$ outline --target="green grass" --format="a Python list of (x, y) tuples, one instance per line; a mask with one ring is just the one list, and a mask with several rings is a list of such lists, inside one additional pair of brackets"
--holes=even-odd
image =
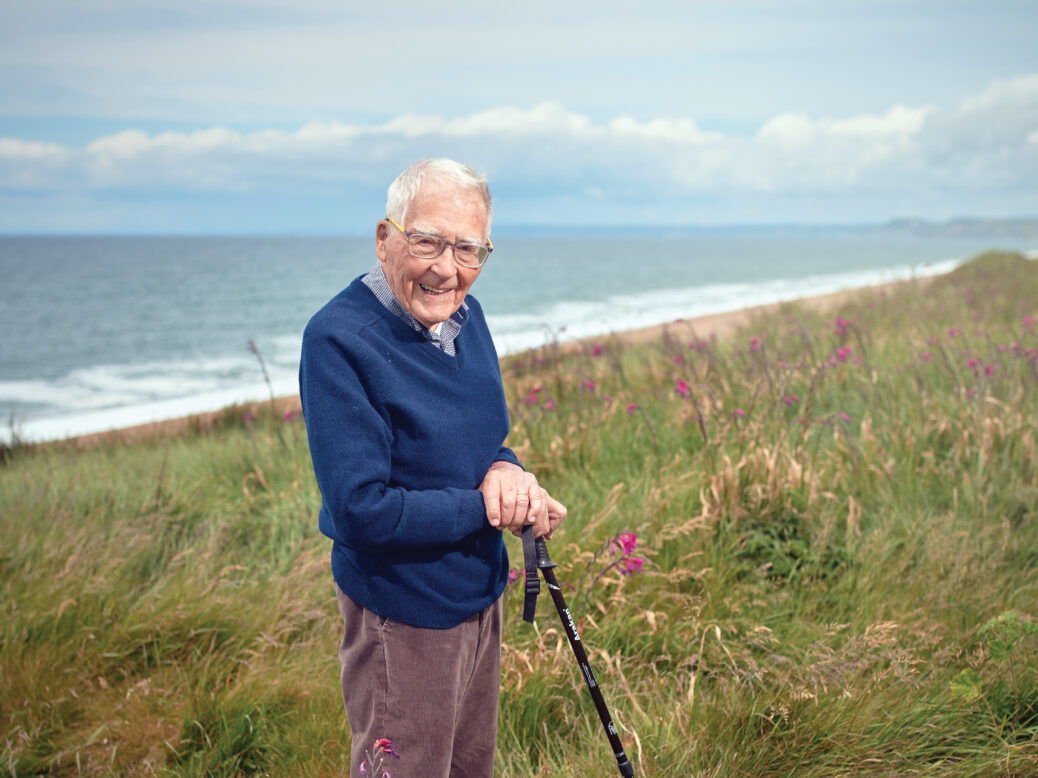
[[(630, 347), (617, 337), (576, 349), (550, 346), (503, 361), (513, 421), (512, 447), (571, 511), (551, 548), (593, 665), (638, 776), (1023, 776), (1038, 772), (1038, 265), (1017, 255), (987, 254), (938, 279), (861, 293), (839, 311), (784, 305), (722, 341), (675, 322), (660, 339)], [(328, 566), (329, 542), (316, 532), (317, 497), (301, 422), (268, 415), (243, 424), (240, 409), (229, 409), (215, 425), (171, 438), (79, 450), (72, 443), (0, 451), (0, 775), (343, 776), (349, 740), (337, 689), (338, 620)], [(542, 602), (536, 627), (521, 624), (521, 588), (507, 590), (498, 777), (614, 775), (615, 763), (550, 603)], [(622, 576), (603, 545), (619, 532), (637, 532), (643, 571)]]

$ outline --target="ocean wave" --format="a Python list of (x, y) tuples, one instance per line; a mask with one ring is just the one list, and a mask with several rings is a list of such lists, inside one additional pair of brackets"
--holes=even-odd
[[(256, 359), (242, 344), (240, 353), (123, 364), (100, 364), (74, 369), (52, 379), (0, 380), (0, 407), (12, 409), (9, 429), (0, 430), (0, 440), (10, 440), (14, 434), (28, 441), (51, 440), (215, 410), (236, 403), (264, 400), (272, 390), (277, 395), (296, 393), (301, 334), (268, 332), (258, 341), (271, 384), (268, 388)], [(488, 312), (488, 323), (500, 354), (508, 354), (549, 343), (605, 335), (680, 320), (952, 270), (960, 260), (945, 261), (759, 281), (745, 281), (650, 289), (606, 296), (598, 300), (552, 299), (549, 293), (538, 310)]]
[(727, 283), (672, 289), (658, 289), (627, 295), (614, 295), (596, 302), (562, 300), (552, 303), (536, 314), (488, 315), (488, 323), (500, 353), (506, 354), (544, 345), (553, 341), (566, 341), (633, 330), (679, 320), (726, 312), (922, 276), (949, 272), (961, 263), (959, 259), (927, 264), (780, 279), (765, 282)]

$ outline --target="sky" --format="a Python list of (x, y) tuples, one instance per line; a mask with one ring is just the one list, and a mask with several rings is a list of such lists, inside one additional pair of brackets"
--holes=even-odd
[(894, 218), (1038, 217), (1038, 4), (1032, 0), (709, 0), (463, 2), (320, 0), (7, 0), (0, 29), (0, 234), (369, 234), (383, 212), (386, 186), (410, 161), (429, 156), (452, 156), (487, 174), (495, 200), (495, 229), (587, 227), (878, 223)]

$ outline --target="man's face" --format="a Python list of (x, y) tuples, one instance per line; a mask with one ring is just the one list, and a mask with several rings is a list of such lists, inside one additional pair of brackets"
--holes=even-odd
[[(408, 252), (406, 236), (383, 219), (376, 227), (376, 252), (381, 262), (391, 290), (403, 306), (415, 319), (428, 328), (446, 320), (459, 309), (469, 289), (480, 273), (480, 268), (467, 268), (455, 263), (452, 249), (448, 247), (439, 257), (429, 260), (413, 257)], [(459, 189), (449, 184), (432, 179), (424, 182), (413, 202), (403, 226), (406, 231), (430, 234), (451, 242), (485, 243), (486, 214), (482, 200), (476, 191)]]

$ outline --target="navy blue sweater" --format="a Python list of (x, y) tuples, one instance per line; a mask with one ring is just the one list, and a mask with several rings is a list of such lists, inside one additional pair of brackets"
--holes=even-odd
[(338, 586), (355, 602), (383, 616), (421, 627), (451, 628), (495, 601), (502, 593), (508, 574), (508, 559), (500, 531), (488, 525), (479, 485), (493, 461), (519, 462), (503, 444), (509, 426), (497, 355), (478, 302), (469, 296), (467, 319), (456, 340), (457, 356), (448, 356), (384, 307), (359, 278), (314, 315), (304, 333), (300, 372), (300, 388), (313, 465), (322, 500), (319, 529), (333, 540), (332, 571)]

